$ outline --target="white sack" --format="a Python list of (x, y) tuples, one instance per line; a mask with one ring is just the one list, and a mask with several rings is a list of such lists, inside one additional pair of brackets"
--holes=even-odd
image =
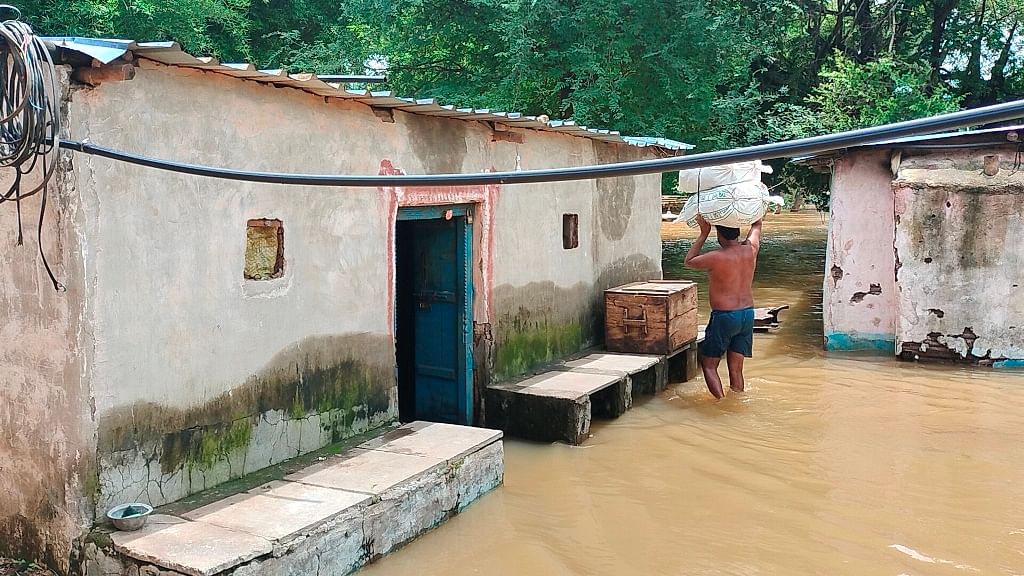
[(678, 187), (679, 191), (685, 193), (693, 193), (710, 190), (720, 186), (728, 186), (751, 181), (760, 181), (762, 173), (771, 173), (773, 168), (758, 161), (729, 164), (704, 168), (684, 170), (680, 171)]
[(707, 190), (691, 196), (684, 205), (680, 214), (674, 222), (684, 221), (691, 227), (697, 227), (696, 218), (699, 212), (710, 224), (738, 228), (749, 225), (761, 219), (766, 213), (770, 204), (784, 205), (784, 200), (777, 196), (770, 196), (766, 186), (758, 180), (744, 182), (730, 186), (720, 186), (712, 190)]

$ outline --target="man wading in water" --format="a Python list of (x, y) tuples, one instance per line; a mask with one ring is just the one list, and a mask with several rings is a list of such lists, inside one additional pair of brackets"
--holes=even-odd
[(705, 340), (699, 349), (702, 368), (708, 390), (718, 399), (724, 398), (724, 391), (717, 371), (722, 356), (726, 354), (731, 391), (744, 392), (743, 366), (744, 358), (752, 356), (753, 325), (754, 321), (752, 283), (760, 241), (762, 224), (761, 220), (752, 224), (746, 239), (742, 242), (738, 241), (740, 229), (716, 226), (717, 236), (721, 248), (704, 254), (699, 254), (711, 231), (711, 225), (699, 214), (697, 220), (700, 227), (700, 236), (691, 247), (685, 258), (685, 265), (691, 268), (707, 270), (709, 275), (709, 296), (712, 312), (705, 334)]

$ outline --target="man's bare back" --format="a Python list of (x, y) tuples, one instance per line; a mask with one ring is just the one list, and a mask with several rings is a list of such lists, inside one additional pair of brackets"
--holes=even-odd
[(741, 392), (745, 389), (742, 371), (744, 358), (752, 355), (753, 296), (752, 284), (760, 242), (762, 221), (753, 224), (745, 240), (739, 241), (739, 229), (718, 228), (718, 238), (721, 248), (704, 254), (699, 254), (711, 230), (711, 225), (698, 215), (701, 233), (686, 256), (685, 263), (688, 267), (707, 270), (709, 275), (709, 296), (712, 312), (705, 334), (705, 340), (700, 349), (702, 367), (709, 390), (717, 399), (725, 396), (717, 372), (717, 368), (722, 356), (728, 353), (727, 361), (730, 375), (730, 386), (734, 391)]
[(724, 247), (717, 251), (717, 258), (708, 270), (709, 278), (709, 298), (712, 309), (725, 311), (743, 309), (753, 306), (752, 282), (756, 263), (757, 250), (747, 241), (740, 244)]

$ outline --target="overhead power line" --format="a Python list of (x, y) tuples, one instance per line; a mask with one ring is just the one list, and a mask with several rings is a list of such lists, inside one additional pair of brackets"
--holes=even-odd
[(115, 150), (87, 142), (61, 140), (61, 147), (83, 153), (153, 168), (207, 177), (274, 184), (341, 187), (456, 186), (527, 184), (642, 175), (713, 166), (738, 162), (807, 156), (857, 146), (875, 144), (902, 137), (946, 131), (973, 126), (1008, 121), (1024, 117), (1024, 100), (1010, 102), (920, 119), (826, 135), (761, 145), (675, 157), (606, 164), (533, 170), (455, 174), (409, 175), (350, 175), (304, 174), (248, 171), (176, 162)]

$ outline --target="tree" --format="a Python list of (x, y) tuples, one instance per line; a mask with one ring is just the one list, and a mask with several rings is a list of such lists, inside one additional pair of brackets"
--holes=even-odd
[(858, 64), (837, 52), (828, 68), (822, 71), (822, 82), (813, 89), (806, 101), (813, 106), (821, 132), (835, 132), (901, 121), (959, 110), (961, 97), (953, 95), (944, 85), (929, 86), (930, 72), (924, 65), (904, 62), (891, 55), (885, 55), (876, 60)]
[(187, 50), (198, 55), (215, 55), (223, 59), (244, 60), (249, 57), (249, 21), (247, 15), (251, 0), (27, 0), (18, 4), (27, 20), (41, 33), (53, 36), (73, 36), (110, 37), (141, 40), (175, 39)]

